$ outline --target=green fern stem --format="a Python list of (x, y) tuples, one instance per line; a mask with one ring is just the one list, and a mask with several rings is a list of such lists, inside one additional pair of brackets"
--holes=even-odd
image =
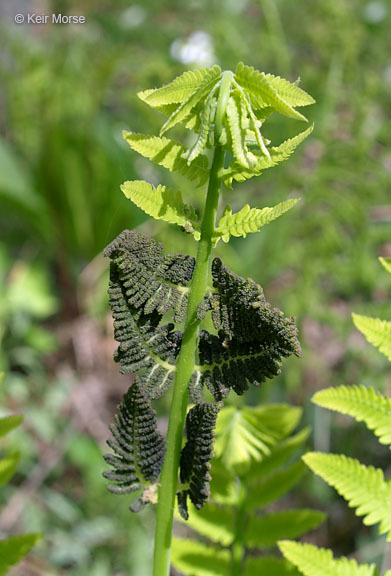
[(245, 508), (247, 493), (245, 481), (240, 478), (237, 479), (238, 485), (238, 502), (236, 514), (234, 539), (232, 544), (231, 553), (231, 576), (240, 576), (243, 572), (243, 565), (245, 550), (244, 536), (245, 532), (245, 526), (247, 521), (247, 517)]
[[(177, 486), (180, 455), (188, 402), (188, 387), (194, 368), (200, 320), (197, 316), (197, 310), (205, 295), (207, 287), (210, 267), (210, 260), (221, 181), (221, 176), (224, 165), (225, 152), (222, 147), (217, 145), (215, 149), (210, 174), (207, 194), (194, 272), (190, 288), (189, 298), (182, 343), (176, 366), (174, 385), (167, 435), (167, 450), (160, 478), (155, 535), (154, 566), (154, 576), (169, 576), (173, 516)], [(232, 77), (232, 72), (223, 74), (217, 108), (216, 131), (216, 141), (220, 137), (221, 125), (217, 119), (224, 114), (224, 107), (227, 103)]]

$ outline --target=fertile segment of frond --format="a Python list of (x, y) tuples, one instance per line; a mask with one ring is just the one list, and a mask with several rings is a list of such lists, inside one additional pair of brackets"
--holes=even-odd
[(141, 308), (144, 314), (150, 314), (155, 310), (162, 316), (170, 309), (175, 310), (175, 320), (180, 323), (185, 317), (187, 302), (187, 295), (194, 268), (194, 258), (180, 254), (171, 254), (163, 255), (163, 245), (148, 237), (135, 231), (124, 230), (105, 250), (104, 255), (110, 258), (113, 268), (118, 272), (118, 280), (121, 284), (128, 304), (137, 309)]
[[(213, 286), (217, 291), (209, 296), (209, 306), (212, 311), (212, 317), (218, 336), (212, 335), (204, 331), (200, 333), (199, 352), (199, 367), (193, 376), (191, 387), (191, 394), (196, 401), (200, 397), (202, 384), (206, 385), (218, 401), (228, 395), (231, 388), (238, 394), (243, 394), (248, 388), (248, 383), (258, 386), (268, 378), (272, 378), (280, 372), (282, 358), (292, 355), (300, 356), (301, 352), (296, 325), (293, 317), (286, 318), (280, 310), (272, 307), (266, 300), (261, 287), (252, 280), (241, 278), (226, 267), (217, 257), (212, 264)], [(199, 312), (205, 313), (206, 306)]]
[(173, 172), (178, 172), (192, 181), (198, 180), (198, 185), (204, 184), (208, 179), (209, 175), (208, 160), (206, 156), (200, 153), (192, 157), (191, 162), (186, 161), (185, 156), (189, 151), (179, 143), (164, 137), (150, 136), (142, 134), (123, 131), (123, 137), (132, 149), (155, 163), (164, 167)]
[(293, 199), (280, 203), (273, 207), (266, 207), (262, 209), (252, 208), (247, 204), (238, 212), (233, 215), (231, 207), (227, 205), (215, 231), (215, 235), (214, 240), (216, 245), (220, 238), (226, 243), (229, 242), (231, 236), (238, 237), (246, 237), (248, 233), (254, 233), (259, 231), (265, 225), (275, 220), (295, 206), (299, 199)]
[(144, 392), (151, 398), (159, 398), (169, 386), (174, 376), (176, 358), (179, 352), (182, 336), (181, 332), (173, 330), (173, 324), (159, 326), (162, 315), (171, 308), (175, 309), (177, 318), (183, 318), (186, 310), (186, 293), (180, 290), (190, 282), (194, 264), (193, 258), (177, 255), (162, 257), (162, 245), (153, 240), (135, 232), (125, 231), (107, 248), (105, 254), (111, 258), (109, 296), (114, 322), (114, 333), (119, 345), (115, 355), (115, 360), (121, 363), (121, 373), (130, 373), (142, 371), (140, 377)]
[(387, 321), (376, 318), (368, 317), (352, 313), (354, 323), (357, 329), (361, 331), (367, 340), (377, 348), (391, 361), (391, 321)]
[(129, 389), (118, 408), (118, 412), (115, 418), (115, 424), (110, 427), (113, 436), (107, 443), (114, 453), (104, 456), (105, 460), (114, 470), (103, 472), (104, 477), (114, 483), (107, 488), (115, 494), (127, 494), (144, 489), (143, 495), (131, 509), (137, 510), (148, 502), (148, 487), (156, 481), (160, 473), (165, 454), (165, 443), (164, 439), (157, 429), (156, 413), (151, 407), (149, 402), (140, 389), (139, 385), (135, 381)]
[(391, 445), (391, 399), (384, 396), (371, 387), (357, 386), (340, 386), (330, 388), (317, 392), (312, 399), (315, 404), (353, 417), (359, 422), (363, 421), (369, 429), (374, 431), (382, 444)]
[(181, 226), (188, 232), (192, 233), (197, 241), (200, 237), (200, 232), (196, 214), (192, 208), (184, 204), (181, 193), (160, 185), (156, 188), (152, 185), (144, 181), (128, 181), (121, 185), (121, 189), (124, 195), (147, 214), (158, 220), (158, 219)]
[(378, 576), (376, 565), (358, 565), (356, 561), (345, 558), (335, 559), (331, 550), (316, 547), (312, 545), (299, 543), (290, 541), (280, 541), (279, 547), (284, 557), (297, 567), (304, 576)]
[(223, 182), (226, 187), (232, 188), (232, 181), (242, 182), (253, 177), (261, 175), (263, 170), (270, 168), (288, 159), (289, 157), (304, 140), (310, 135), (313, 130), (313, 125), (293, 138), (285, 140), (280, 146), (268, 148), (269, 157), (255, 150), (252, 151), (253, 159), (253, 164), (252, 168), (248, 170), (243, 168), (238, 162), (233, 162), (223, 171)]
[(358, 508), (355, 513), (359, 516), (365, 516), (363, 520), (365, 525), (372, 525), (380, 523), (379, 534), (387, 533), (387, 538), (391, 541), (391, 480), (385, 479), (382, 470), (364, 466), (354, 459), (342, 455), (315, 453), (304, 454), (303, 459), (310, 468), (330, 485), (334, 487), (337, 491), (348, 503), (350, 507)]
[(186, 484), (189, 486), (178, 493), (178, 504), (180, 513), (184, 519), (188, 519), (187, 500), (188, 496), (196, 508), (200, 509), (208, 499), (210, 491), (209, 482), (211, 478), (209, 473), (210, 467), (210, 461), (213, 456), (213, 445), (215, 436), (214, 432), (218, 411), (221, 406), (215, 403), (202, 403), (194, 406), (187, 414), (186, 423), (187, 441), (181, 453), (180, 464), (180, 479), (182, 484)]

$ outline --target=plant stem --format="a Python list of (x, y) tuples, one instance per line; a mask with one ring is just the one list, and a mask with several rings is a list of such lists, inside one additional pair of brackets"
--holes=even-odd
[(247, 520), (245, 506), (247, 493), (245, 481), (239, 477), (238, 482), (239, 483), (238, 490), (238, 503), (235, 526), (235, 535), (231, 550), (231, 576), (240, 576), (242, 572), (243, 563), (245, 550), (244, 537), (246, 521)]
[[(154, 563), (154, 576), (168, 576), (170, 567), (171, 536), (181, 448), (188, 402), (188, 387), (194, 368), (200, 320), (197, 316), (197, 310), (206, 293), (210, 264), (210, 259), (217, 207), (221, 182), (221, 172), (224, 166), (225, 151), (218, 144), (215, 149), (211, 169), (198, 249), (193, 276), (190, 286), (189, 298), (181, 348), (176, 365), (176, 369), (167, 436), (167, 450), (161, 474), (158, 498), (155, 538)], [(232, 80), (232, 72), (223, 73), (216, 113), (216, 139), (217, 143), (221, 132), (223, 118)]]

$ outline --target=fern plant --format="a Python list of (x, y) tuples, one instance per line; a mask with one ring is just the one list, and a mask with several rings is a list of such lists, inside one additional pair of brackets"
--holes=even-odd
[[(131, 508), (138, 509), (149, 502), (158, 502), (155, 539), (154, 576), (166, 576), (169, 570), (172, 526), (176, 494), (181, 512), (186, 518), (189, 499), (196, 508), (201, 508), (209, 494), (209, 461), (212, 457), (214, 428), (220, 404), (232, 390), (242, 395), (250, 384), (257, 385), (279, 373), (282, 359), (301, 353), (295, 322), (267, 302), (260, 286), (233, 273), (217, 258), (211, 260), (212, 249), (221, 239), (227, 243), (231, 236), (243, 236), (255, 232), (294, 206), (294, 200), (269, 208), (251, 208), (247, 205), (235, 214), (227, 204), (216, 223), (220, 189), (259, 175), (264, 170), (284, 161), (309, 134), (311, 128), (276, 147), (263, 136), (263, 124), (274, 111), (293, 119), (307, 120), (296, 108), (313, 104), (313, 99), (295, 84), (240, 64), (234, 73), (217, 67), (186, 72), (166, 86), (141, 92), (138, 97), (167, 116), (158, 137), (125, 132), (123, 136), (133, 150), (171, 171), (177, 171), (199, 185), (208, 185), (202, 219), (191, 204), (186, 203), (179, 191), (141, 181), (125, 182), (122, 187), (124, 195), (151, 216), (179, 226), (199, 243), (196, 258), (179, 254), (164, 254), (161, 244), (135, 231), (124, 231), (107, 248), (105, 253), (110, 259), (110, 303), (114, 318), (115, 337), (119, 343), (115, 358), (121, 365), (121, 372), (135, 374), (136, 378), (119, 409), (110, 444), (115, 453), (106, 457), (113, 470), (106, 474), (116, 492), (139, 492)], [(173, 391), (166, 443), (157, 429), (156, 418), (150, 404), (171, 386)], [(164, 134), (179, 124), (195, 133), (194, 143), (188, 148)], [(210, 311), (214, 330), (207, 331), (202, 323)], [(187, 415), (189, 394), (194, 405)], [(187, 443), (181, 448), (186, 423)]]
[[(18, 563), (42, 537), (38, 534), (29, 533), (31, 534), (22, 534), (2, 539), (0, 539), (0, 575), (7, 574), (10, 567)], [(16, 471), (19, 460), (19, 453), (12, 453), (5, 456), (0, 459), (0, 487), (8, 483)], [(22, 423), (23, 417), (19, 415), (15, 415), (0, 418), (0, 439)], [(0, 374), (0, 384), (3, 377), (3, 374)]]
[[(356, 508), (356, 514), (363, 517), (363, 523), (369, 526), (378, 524), (379, 534), (386, 534), (387, 541), (391, 542), (391, 479), (385, 478), (382, 470), (361, 464), (358, 460), (343, 455), (327, 454), (314, 452), (303, 455), (303, 459), (307, 466), (334, 488), (348, 502), (349, 506)], [(316, 393), (312, 399), (315, 404), (351, 416), (357, 421), (365, 423), (368, 429), (372, 430), (381, 443), (391, 447), (391, 399), (383, 395), (371, 387), (357, 386), (341, 386), (323, 390)], [(380, 576), (376, 565), (358, 565), (354, 560), (334, 559), (331, 551), (293, 542), (286, 541), (279, 544), (284, 556), (299, 568), (300, 572), (306, 576), (326, 576), (333, 574), (344, 576)], [(373, 344), (391, 360), (391, 323), (384, 321), (353, 314), (353, 319), (357, 327), (366, 336), (367, 340)], [(385, 269), (391, 274), (391, 260), (380, 259)], [(391, 576), (390, 570), (383, 576)]]
[(200, 510), (191, 505), (188, 525), (201, 536), (208, 539), (208, 543), (182, 538), (173, 539), (172, 562), (180, 572), (190, 576), (255, 576), (259, 575), (294, 576), (299, 573), (284, 560), (272, 553), (281, 537), (297, 537), (319, 525), (326, 518), (323, 513), (307, 509), (273, 510), (274, 503), (301, 481), (306, 469), (302, 462), (292, 461), (292, 456), (302, 445), (308, 436), (308, 429), (293, 433), (301, 415), (300, 409), (284, 405), (266, 405), (258, 407), (224, 407), (218, 415), (216, 431), (215, 454), (211, 464), (211, 493), (209, 505)]

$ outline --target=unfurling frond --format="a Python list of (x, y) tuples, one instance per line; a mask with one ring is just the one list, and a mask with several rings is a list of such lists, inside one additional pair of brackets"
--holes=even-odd
[(309, 95), (296, 86), (292, 84), (288, 91), (288, 81), (281, 82), (275, 77), (256, 70), (252, 67), (245, 66), (243, 63), (239, 63), (235, 72), (235, 79), (238, 83), (250, 96), (251, 104), (254, 109), (261, 109), (269, 106), (282, 114), (292, 118), (306, 121), (307, 119), (295, 109), (295, 106), (304, 106), (300, 102), (306, 101), (306, 105), (314, 102)]
[(180, 461), (180, 479), (182, 484), (186, 484), (188, 486), (178, 493), (178, 502), (179, 510), (183, 518), (187, 519), (188, 515), (187, 506), (187, 496), (198, 510), (201, 508), (209, 497), (210, 465), (210, 461), (213, 456), (213, 452), (214, 432), (218, 411), (221, 406), (217, 403), (202, 403), (194, 406), (187, 414), (186, 423), (187, 441), (182, 451)]
[(123, 136), (131, 148), (143, 156), (164, 167), (173, 172), (177, 172), (191, 180), (199, 180), (199, 185), (205, 184), (209, 176), (208, 161), (205, 155), (197, 154), (197, 157), (193, 157), (190, 164), (184, 159), (184, 155), (188, 152), (186, 148), (179, 143), (164, 137), (150, 136), (142, 134), (123, 131)]
[(357, 329), (362, 332), (366, 339), (377, 348), (391, 361), (391, 321), (382, 320), (378, 318), (373, 318), (352, 313), (354, 323)]
[(245, 120), (243, 113), (243, 109), (241, 105), (241, 100), (236, 93), (234, 96), (230, 97), (227, 106), (226, 114), (227, 118), (227, 124), (230, 136), (233, 155), (237, 162), (243, 167), (249, 169), (252, 163), (248, 156), (248, 150), (245, 143), (245, 130), (243, 124)]
[(192, 208), (184, 204), (181, 193), (160, 185), (156, 188), (152, 185), (144, 181), (128, 181), (121, 185), (121, 189), (125, 196), (146, 213), (156, 219), (158, 219), (181, 226), (187, 231), (192, 232), (197, 241), (200, 237), (200, 233), (196, 215)]
[(372, 525), (380, 523), (379, 534), (387, 533), (387, 538), (391, 541), (391, 480), (385, 479), (382, 470), (360, 464), (357, 460), (340, 455), (318, 453), (317, 452), (304, 454), (303, 459), (310, 468), (330, 485), (334, 487), (341, 496), (348, 502), (350, 507), (358, 508), (355, 513), (359, 516), (365, 516), (363, 520), (365, 525)]
[(270, 168), (288, 159), (300, 144), (310, 135), (313, 130), (313, 125), (293, 138), (288, 139), (278, 146), (269, 148), (269, 157), (256, 151), (252, 151), (255, 158), (254, 164), (252, 168), (248, 170), (244, 169), (238, 162), (233, 162), (223, 171), (223, 181), (226, 187), (231, 188), (233, 180), (241, 182), (261, 174), (263, 170)]
[(319, 548), (308, 544), (302, 544), (291, 541), (279, 541), (279, 547), (284, 557), (297, 567), (304, 576), (377, 576), (378, 572), (375, 564), (369, 565), (358, 565), (356, 561), (345, 558), (335, 559), (330, 549)]
[(186, 312), (188, 288), (194, 269), (194, 261), (192, 257), (179, 254), (171, 254), (163, 255), (163, 245), (148, 237), (135, 231), (124, 230), (105, 250), (105, 256), (110, 257), (113, 278), (112, 282), (119, 285), (122, 289), (127, 305), (137, 310), (141, 308), (144, 314), (150, 314), (155, 310), (162, 316), (170, 309), (175, 310), (175, 320), (179, 322), (183, 321)]
[(280, 310), (272, 307), (265, 299), (262, 288), (252, 280), (242, 278), (231, 271), (216, 257), (212, 264), (213, 287), (217, 290), (209, 296), (209, 306), (212, 311), (212, 317), (218, 336), (202, 331), (200, 335), (199, 350), (199, 365), (193, 377), (190, 388), (193, 399), (199, 402), (201, 393), (201, 385), (205, 384), (217, 400), (221, 400), (228, 395), (231, 388), (239, 395), (248, 389), (248, 382), (257, 386), (268, 378), (272, 378), (280, 372), (282, 358), (292, 355), (300, 356), (301, 352), (296, 325), (293, 317), (286, 318)]
[(104, 477), (114, 483), (107, 488), (115, 494), (129, 494), (143, 489), (143, 494), (131, 506), (132, 511), (137, 511), (154, 498), (152, 486), (156, 481), (160, 473), (165, 454), (165, 443), (164, 439), (157, 429), (156, 413), (151, 407), (149, 402), (142, 392), (137, 382), (134, 382), (129, 389), (118, 408), (118, 412), (115, 418), (115, 424), (110, 427), (113, 436), (107, 443), (114, 453), (105, 456), (105, 461), (114, 469), (103, 473)]
[(382, 265), (386, 271), (390, 274), (391, 274), (391, 258), (379, 257), (379, 260)]
[(198, 70), (188, 71), (183, 74), (167, 85), (160, 88), (147, 90), (138, 93), (138, 97), (152, 107), (160, 107), (164, 105), (182, 103), (188, 99), (205, 81), (208, 82), (211, 77), (217, 79), (221, 73), (221, 69), (217, 65), (212, 68), (207, 68)]
[(318, 392), (313, 396), (312, 401), (318, 405), (353, 417), (359, 422), (363, 421), (369, 429), (374, 431), (379, 440), (382, 444), (391, 445), (391, 399), (384, 396), (371, 387), (357, 386), (340, 386), (326, 389)]
[(273, 207), (267, 207), (260, 209), (252, 208), (247, 204), (238, 212), (233, 215), (231, 207), (227, 205), (215, 231), (215, 243), (217, 244), (220, 238), (227, 243), (231, 236), (238, 237), (246, 237), (248, 233), (258, 232), (262, 227), (278, 218), (296, 205), (299, 199), (292, 199), (280, 203)]

